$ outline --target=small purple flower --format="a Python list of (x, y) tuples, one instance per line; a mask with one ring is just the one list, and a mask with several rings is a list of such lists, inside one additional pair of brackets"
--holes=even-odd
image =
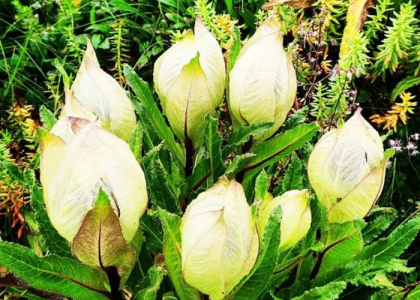
[(405, 147), (409, 150), (416, 150), (417, 148), (417, 146), (412, 142), (408, 142), (408, 145)]
[(410, 135), (410, 137), (411, 139), (418, 140), (420, 139), (420, 134), (418, 133), (414, 133), (416, 134)]

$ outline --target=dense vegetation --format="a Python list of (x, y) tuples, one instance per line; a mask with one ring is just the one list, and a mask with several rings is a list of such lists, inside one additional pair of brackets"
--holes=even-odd
[[(419, 293), (420, 267), (418, 238), (409, 246), (418, 229), (420, 167), (419, 162), (420, 130), (417, 105), (420, 83), (420, 15), (417, 11), (419, 1), (302, 0), (275, 1), (201, 0), (122, 0), (102, 1), (70, 0), (44, 1), (0, 0), (0, 235), (2, 240), (28, 246), (39, 256), (52, 253), (71, 258), (70, 250), (60, 248), (67, 243), (61, 239), (55, 247), (50, 244), (58, 234), (54, 231), (49, 238), (43, 230), (54, 230), (43, 207), (42, 192), (39, 184), (40, 152), (39, 133), (52, 128), (63, 109), (65, 97), (64, 86), (71, 86), (83, 61), (88, 37), (93, 45), (101, 68), (111, 75), (130, 94), (139, 122), (134, 140), (130, 145), (146, 176), (151, 205), (141, 219), (140, 225), (143, 235), (138, 243), (138, 261), (125, 283), (124, 295), (137, 295), (137, 299), (173, 299), (180, 296), (176, 281), (171, 283), (162, 253), (166, 251), (162, 234), (174, 229), (187, 205), (200, 193), (214, 185), (221, 174), (244, 182), (248, 203), (263, 199), (267, 191), (275, 197), (293, 189), (311, 188), (306, 172), (309, 155), (320, 137), (345, 121), (361, 107), (363, 116), (381, 133), (385, 148), (394, 149), (396, 153), (388, 163), (383, 191), (371, 213), (365, 220), (368, 225), (355, 221), (339, 229), (328, 229), (337, 235), (326, 247), (360, 229), (366, 247), (357, 254), (358, 259), (346, 265), (348, 273), (328, 273), (308, 283), (318, 272), (310, 272), (308, 259), (325, 250), (317, 242), (321, 232), (314, 227), (310, 232), (315, 240), (302, 243), (297, 262), (288, 260), (298, 249), (293, 248), (281, 258), (299, 268), (292, 275), (280, 273), (271, 280), (272, 296), (281, 299), (368, 299), (419, 299), (412, 292)], [(169, 122), (158, 114), (161, 104), (153, 88), (153, 71), (156, 60), (173, 44), (184, 39), (193, 28), (197, 15), (220, 43), (228, 72), (232, 70), (241, 47), (267, 19), (274, 18), (280, 26), (284, 46), (291, 54), (298, 81), (295, 101), (287, 120), (277, 133), (292, 132), (301, 138), (300, 142), (260, 165), (244, 180), (244, 169), (253, 164), (248, 153), (262, 149), (252, 149), (252, 137), (267, 130), (268, 123), (237, 132), (232, 129), (231, 115), (225, 100), (217, 111), (217, 119), (208, 116), (203, 143), (188, 162), (188, 144), (185, 173), (182, 163), (174, 162), (183, 147), (173, 137), (168, 143)], [(76, 295), (32, 282), (20, 287), (28, 292), (28, 299), (51, 298), (51, 292), (79, 299)], [(22, 293), (13, 280), (3, 275), (0, 267), (0, 285), (9, 286), (1, 291), (5, 297), (16, 297)], [(388, 270), (383, 266), (367, 267), (365, 258), (378, 257), (378, 261), (389, 263)], [(322, 228), (322, 215), (312, 200), (313, 222)], [(404, 232), (409, 232), (411, 240), (403, 242), (395, 249), (389, 246)], [(220, 154), (218, 169), (213, 166), (213, 151)], [(392, 249), (381, 257), (376, 251), (382, 247)], [(331, 279), (342, 276), (348, 287)], [(317, 298), (313, 295), (329, 293), (331, 298)], [(86, 278), (93, 276), (90, 269), (86, 268)], [(64, 260), (60, 264), (71, 266), (71, 262)], [(364, 275), (351, 277), (350, 271)], [(300, 290), (314, 293), (302, 296)]]

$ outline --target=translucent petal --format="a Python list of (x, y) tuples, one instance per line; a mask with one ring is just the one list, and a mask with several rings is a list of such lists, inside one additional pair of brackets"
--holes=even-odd
[(273, 122), (275, 123), (271, 129), (262, 135), (255, 137), (258, 139), (265, 139), (271, 136), (284, 122), (293, 104), (296, 92), (297, 86), (296, 76), (290, 54), (286, 54), (283, 48), (283, 40), (277, 24), (273, 18), (263, 23), (241, 51), (238, 59), (230, 74), (229, 102), (230, 110), (235, 122), (243, 126), (260, 122)]
[(224, 294), (247, 273), (248, 273), (255, 263), (258, 253), (258, 237), (255, 224), (251, 217), (250, 209), (246, 201), (242, 186), (234, 181), (230, 182), (223, 178), (217, 184), (207, 191), (200, 194), (189, 206), (183, 220), (181, 229), (182, 239), (182, 250), (183, 272), (185, 281), (207, 295), (212, 299), (222, 299)]
[(99, 117), (105, 128), (108, 123), (110, 130), (116, 135), (125, 141), (129, 140), (131, 133), (135, 126), (136, 122), (134, 110), (131, 102), (119, 84), (107, 73), (100, 69), (90, 41), (88, 39), (88, 47), (84, 58), (72, 87), (72, 95), (85, 107)]
[(308, 206), (308, 199), (309, 195), (308, 190), (293, 190), (287, 192), (280, 196), (268, 202), (262, 207), (262, 211), (258, 221), (258, 229), (260, 236), (264, 233), (265, 227), (272, 211), (274, 209), (280, 205), (282, 210), (281, 227), (281, 234), (280, 251), (284, 251), (291, 248), (303, 238), (309, 230), (312, 219), (311, 218), (311, 212)]
[(219, 106), (223, 98), (225, 83), (225, 65), (223, 55), (219, 44), (215, 38), (203, 24), (200, 17), (197, 17), (194, 30), (196, 44), (199, 54), (199, 59), (200, 65), (206, 75), (207, 83), (212, 101), (215, 107)]
[[(384, 155), (382, 142), (378, 133), (373, 128), (361, 115), (360, 109), (344, 125), (324, 136), (315, 147), (308, 162), (308, 174), (311, 184), (316, 192), (319, 200), (326, 208), (330, 218), (337, 222), (344, 222), (358, 218), (364, 218), (379, 195), (381, 190), (382, 172), (377, 169), (383, 169)], [(364, 192), (360, 192), (359, 188), (366, 180), (370, 181), (369, 187), (364, 186)], [(341, 212), (332, 217), (333, 211), (338, 211), (337, 206)], [(359, 198), (348, 197), (357, 193)]]
[(61, 164), (54, 178), (49, 187), (48, 198), (51, 199), (49, 206), (50, 217), (54, 226), (63, 237), (70, 241), (74, 238), (87, 212), (92, 209), (99, 187), (106, 187), (105, 191), (109, 193), (111, 204), (119, 217), (124, 237), (129, 243), (137, 230), (140, 218), (147, 206), (147, 196), (144, 175), (126, 143), (108, 132), (89, 123), (81, 126), (73, 139), (66, 147)]

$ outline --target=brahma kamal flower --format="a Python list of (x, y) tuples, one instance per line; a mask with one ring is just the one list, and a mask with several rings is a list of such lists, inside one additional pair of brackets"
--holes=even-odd
[(101, 69), (92, 45), (89, 39), (87, 39), (87, 48), (82, 62), (71, 89), (70, 93), (79, 103), (98, 117), (102, 124), (103, 128), (110, 131), (125, 141), (128, 142), (132, 132), (136, 124), (134, 109), (130, 100), (127, 96), (124, 90), (113, 77), (108, 74)]
[[(132, 248), (127, 245), (133, 240), (138, 228), (140, 219), (148, 204), (145, 176), (126, 142), (109, 132), (86, 120), (71, 117), (67, 120), (62, 116), (50, 132), (40, 131), (39, 135), (41, 147), (41, 182), (43, 186), (44, 199), (48, 214), (52, 224), (61, 236), (71, 243), (73, 252), (81, 261), (90, 266), (104, 268), (112, 265), (123, 269), (133, 263), (134, 257)], [(71, 135), (67, 134), (69, 130), (73, 130)]]
[(255, 223), (251, 214), (250, 208), (246, 200), (242, 185), (233, 180), (229, 182), (227, 178), (222, 177), (218, 183), (208, 190), (202, 193), (189, 205), (183, 218), (181, 228), (182, 250), (182, 271), (184, 280), (190, 285), (196, 288), (203, 293), (209, 295), (211, 299), (221, 299), (245, 275), (253, 268), (258, 255), (259, 241)]
[(384, 153), (382, 141), (378, 133), (361, 115), (361, 108), (344, 124), (340, 124), (337, 129), (331, 131), (322, 137), (313, 149), (308, 162), (308, 176), (311, 184), (319, 200), (326, 209), (328, 220), (333, 223), (342, 223), (365, 217), (370, 211), (381, 193), (383, 187), (387, 161), (394, 154), (394, 150), (388, 150)]
[(238, 126), (247, 126), (255, 123), (266, 122), (273, 122), (274, 124), (270, 130), (256, 137), (256, 139), (262, 140), (267, 138), (274, 134), (284, 122), (293, 104), (295, 98), (297, 87), (297, 82), (295, 70), (292, 63), (291, 53), (286, 53), (283, 47), (283, 38), (281, 34), (279, 26), (275, 20), (272, 18), (264, 22), (241, 50), (237, 60), (230, 74), (229, 97), (229, 108), (234, 121), (234, 125)]
[(276, 197), (273, 199), (268, 198), (262, 202), (258, 219), (258, 231), (261, 237), (264, 233), (264, 230), (272, 211), (279, 206), (281, 207), (282, 213), (280, 232), (280, 242), (279, 251), (282, 252), (291, 248), (299, 242), (307, 233), (310, 228), (312, 218), (309, 203), (309, 192), (306, 190), (295, 190), (289, 191), (280, 196)]
[(176, 136), (183, 141), (190, 139), (193, 143), (194, 147), (198, 147), (203, 140), (206, 123), (205, 116), (214, 113), (216, 108), (220, 105), (223, 98), (225, 83), (225, 65), (221, 49), (216, 39), (204, 25), (199, 17), (196, 18), (194, 33), (188, 34), (180, 41), (175, 44), (159, 57), (154, 66), (154, 82), (156, 91), (159, 96), (163, 110)]

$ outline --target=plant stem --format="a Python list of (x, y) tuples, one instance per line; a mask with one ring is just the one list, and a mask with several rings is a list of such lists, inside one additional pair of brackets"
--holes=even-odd
[[(250, 151), (252, 148), (255, 142), (255, 141), (252, 135), (249, 140), (242, 145), (241, 150), (241, 154), (244, 154)], [(238, 183), (242, 183), (244, 178), (244, 176), (247, 170), (243, 169), (236, 175), (235, 179)]]
[(193, 158), (194, 150), (192, 141), (187, 134), (185, 139), (186, 157), (186, 162), (185, 171), (186, 177), (190, 177), (192, 175), (193, 167)]
[(114, 300), (123, 300), (122, 294), (121, 293), (119, 289), (120, 285), (120, 277), (119, 275), (116, 267), (108, 267), (106, 268), (105, 269), (106, 275), (107, 275), (111, 291), (111, 299)]

